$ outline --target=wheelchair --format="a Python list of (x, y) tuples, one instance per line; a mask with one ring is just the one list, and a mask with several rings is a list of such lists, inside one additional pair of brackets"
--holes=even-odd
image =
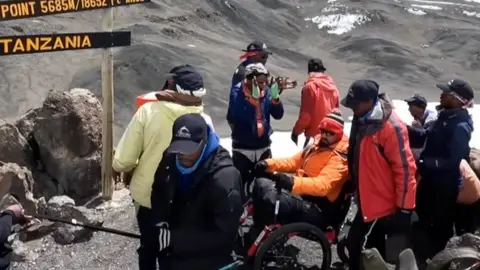
[[(352, 210), (351, 203), (353, 199), (352, 187), (350, 183), (344, 186), (338, 200), (334, 204), (338, 212), (328, 225), (321, 229), (316, 225), (303, 222), (290, 223), (282, 225), (275, 221), (278, 214), (279, 202), (278, 198), (275, 207), (274, 220), (273, 224), (267, 225), (262, 229), (254, 227), (253, 217), (255, 213), (252, 199), (249, 199), (244, 206), (244, 211), (240, 219), (239, 233), (237, 239), (236, 248), (233, 255), (235, 261), (219, 270), (240, 269), (252, 269), (256, 270), (277, 269), (308, 269), (325, 270), (330, 268), (332, 257), (331, 245), (336, 243), (339, 254), (342, 261), (346, 262), (348, 258), (346, 251), (346, 235), (356, 213), (347, 216), (347, 212)], [(306, 265), (297, 258), (301, 250), (294, 245), (286, 243), (297, 237), (305, 238), (308, 240), (319, 245), (322, 252), (321, 262), (314, 265)], [(279, 195), (281, 191), (277, 190)]]

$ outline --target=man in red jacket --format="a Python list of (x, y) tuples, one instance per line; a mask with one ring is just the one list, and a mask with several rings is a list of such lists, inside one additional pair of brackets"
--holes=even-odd
[(412, 212), (415, 208), (416, 182), (415, 176), (416, 170), (416, 164), (409, 143), (408, 131), (406, 126), (395, 113), (391, 101), (383, 94), (379, 94), (379, 86), (377, 82), (370, 80), (358, 80), (352, 84), (346, 97), (340, 101), (342, 105), (352, 110), (354, 115), (350, 136), (348, 158), (349, 173), (356, 189), (356, 200), (359, 205), (359, 209), (347, 237), (347, 248), (349, 252), (349, 270), (360, 269), (360, 258), (362, 247), (374, 247), (378, 249), (387, 262), (395, 263), (400, 252), (407, 247), (406, 236), (410, 228), (412, 220)]
[(321, 59), (311, 59), (308, 63), (308, 73), (309, 77), (302, 90), (301, 105), (299, 116), (291, 134), (292, 141), (296, 144), (298, 143), (298, 137), (301, 133), (305, 133), (306, 140), (304, 145), (308, 144), (309, 139), (315, 137), (319, 131), (318, 127), (322, 119), (334, 108), (339, 108), (339, 92), (336, 85), (331, 77), (324, 73), (326, 70)]

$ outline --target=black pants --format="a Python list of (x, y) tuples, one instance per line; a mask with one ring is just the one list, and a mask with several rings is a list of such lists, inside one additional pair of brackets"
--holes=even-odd
[[(247, 157), (241, 153), (237, 151), (232, 151), (232, 158), (234, 165), (241, 175), (242, 181), (242, 186), (244, 191), (243, 202), (245, 202), (250, 196), (250, 185), (255, 177), (254, 170), (255, 164), (259, 161), (266, 159), (271, 158), (272, 154), (270, 149), (268, 149), (259, 157), (252, 161)], [(251, 150), (254, 151), (256, 150)]]
[[(347, 247), (349, 254), (349, 270), (363, 269), (361, 266), (361, 254), (364, 243), (366, 249), (371, 248), (375, 248), (379, 251), (383, 258), (386, 258), (387, 249), (386, 245), (390, 239), (389, 249), (398, 251), (394, 255), (388, 257), (394, 257), (396, 261), (400, 252), (409, 247), (409, 243), (406, 241), (407, 237), (410, 233), (411, 227), (399, 229), (395, 226), (394, 222), (390, 216), (384, 217), (371, 222), (364, 222), (363, 216), (360, 209), (359, 209), (347, 236)], [(404, 241), (398, 241), (399, 238)], [(390, 263), (394, 263), (394, 261), (390, 261)]]
[[(438, 181), (443, 179), (430, 179), (422, 178), (417, 187), (416, 202), (416, 210), (419, 220), (418, 225), (418, 229), (425, 233), (428, 239), (428, 245), (421, 248), (425, 253), (425, 258), (430, 258), (445, 248), (445, 246), (454, 233), (453, 229), (458, 208), (456, 201), (458, 194), (458, 188), (454, 184), (450, 185)], [(459, 225), (459, 228), (466, 225)]]
[[(295, 196), (284, 190), (282, 190), (279, 199), (280, 203), (279, 212), (276, 223), (285, 224), (296, 222), (306, 222), (323, 228), (325, 222), (321, 211), (315, 204), (305, 201), (299, 196)], [(274, 182), (269, 179), (263, 178), (256, 178), (253, 189), (252, 195), (254, 206), (254, 224), (262, 229), (265, 225), (274, 224), (274, 212), (277, 195), (277, 191)]]
[(155, 225), (153, 219), (152, 210), (148, 208), (140, 206), (137, 213), (137, 219), (140, 232), (141, 236), (140, 241), (140, 246), (137, 251), (139, 258), (139, 270), (157, 270), (157, 262), (159, 255), (159, 239), (158, 241), (159, 234), (159, 230)]

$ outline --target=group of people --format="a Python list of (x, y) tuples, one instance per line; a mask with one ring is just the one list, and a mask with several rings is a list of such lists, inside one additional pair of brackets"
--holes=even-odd
[[(441, 102), (437, 113), (426, 109), (427, 101), (419, 94), (406, 101), (415, 120), (411, 125), (404, 123), (395, 113), (392, 103), (374, 80), (358, 80), (351, 85), (346, 96), (340, 101), (339, 91), (320, 59), (311, 59), (307, 64), (308, 78), (303, 87), (299, 117), (292, 129), (291, 138), (295, 144), (302, 133), (308, 138), (303, 150), (288, 158), (273, 158), (270, 150), (272, 129), (270, 119), (281, 120), (285, 114), (280, 95), (286, 86), (277, 80), (272, 80), (266, 65), (271, 53), (263, 42), (251, 42), (241, 57), (243, 61), (233, 74), (226, 118), (231, 129), (232, 147), (231, 155), (220, 144), (211, 119), (205, 114), (202, 99), (207, 92), (200, 74), (190, 65), (176, 66), (170, 72), (163, 88), (157, 94), (158, 102), (147, 103), (138, 108), (117, 146), (113, 162), (114, 172), (131, 174), (130, 190), (137, 209), (137, 216), (141, 237), (138, 253), (140, 270), (155, 269), (158, 262), (160, 269), (182, 269), (216, 270), (232, 261), (231, 252), (234, 247), (244, 203), (251, 198), (255, 207), (254, 223), (258, 228), (270, 224), (278, 189), (282, 189), (278, 222), (283, 224), (301, 221), (325, 228), (344, 219), (340, 211), (347, 194), (353, 194), (359, 209), (347, 238), (347, 246), (350, 258), (349, 269), (359, 269), (361, 252), (366, 247), (377, 247), (383, 255), (393, 244), (388, 240), (410, 233), (414, 224), (429, 236), (430, 245), (425, 259), (442, 250), (455, 229), (457, 234), (471, 231), (477, 226), (474, 212), (480, 197), (479, 181), (469, 167), (469, 143), (473, 127), (467, 108), (473, 102), (474, 92), (468, 82), (458, 79), (437, 86), (441, 91)], [(351, 109), (354, 115), (349, 136), (344, 134), (344, 122), (339, 106)]]

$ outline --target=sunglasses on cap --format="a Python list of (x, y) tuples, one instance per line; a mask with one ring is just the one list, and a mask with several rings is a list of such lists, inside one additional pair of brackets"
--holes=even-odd
[(332, 136), (336, 135), (335, 134), (334, 132), (328, 130), (322, 129), (321, 128), (320, 133), (321, 135)]

